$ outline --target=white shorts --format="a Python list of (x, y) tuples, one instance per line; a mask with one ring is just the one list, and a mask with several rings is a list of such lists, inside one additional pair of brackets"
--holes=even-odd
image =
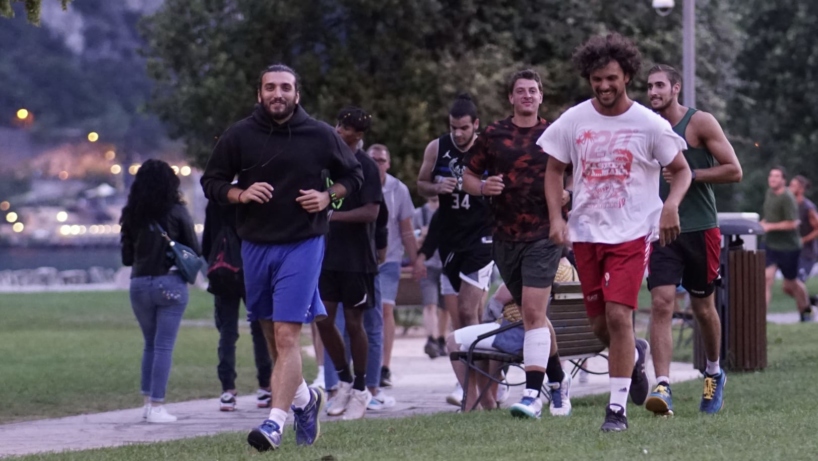
[(440, 287), (441, 295), (445, 296), (450, 295), (458, 295), (458, 292), (453, 288), (449, 279), (446, 275), (441, 273), (440, 276)]
[[(460, 345), (460, 351), (467, 352), (478, 336), (491, 332), (500, 328), (500, 324), (492, 322), (469, 326), (454, 331), (454, 338), (456, 343)], [(475, 349), (484, 350), (496, 351), (492, 344), (497, 336), (491, 336), (480, 341), (477, 345)]]

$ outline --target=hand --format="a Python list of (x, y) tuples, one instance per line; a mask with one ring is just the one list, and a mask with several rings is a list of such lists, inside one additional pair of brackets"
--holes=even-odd
[(662, 175), (664, 179), (668, 184), (672, 184), (672, 180), (673, 176), (667, 168), (662, 168)]
[(416, 260), (413, 267), (413, 278), (415, 281), (419, 281), (427, 277), (427, 269), (425, 265), (426, 257), (420, 254)]
[(384, 263), (386, 259), (387, 250), (388, 249), (384, 248), (382, 249), (378, 249), (377, 251), (377, 255), (378, 263), (379, 265)]
[(245, 204), (252, 202), (256, 202), (262, 204), (267, 202), (272, 199), (274, 188), (270, 184), (263, 182), (256, 182), (240, 193), (238, 199), (240, 203)]
[(566, 222), (561, 218), (557, 220), (551, 221), (550, 226), (550, 233), (549, 237), (552, 242), (557, 245), (570, 245), (568, 237)]
[(299, 197), (295, 200), (301, 205), (303, 209), (310, 213), (317, 213), (323, 210), (329, 206), (330, 200), (329, 192), (321, 192), (311, 189), (309, 190), (298, 190), (302, 197)]
[(764, 231), (765, 233), (769, 232), (771, 225), (765, 220), (761, 220), (759, 223)]
[(495, 175), (487, 178), (481, 188), (482, 195), (487, 196), (496, 196), (501, 194), (504, 188), (504, 183), (501, 175)]
[(451, 176), (446, 178), (441, 178), (440, 182), (436, 183), (436, 190), (438, 194), (447, 194), (452, 193), (455, 189), (457, 185), (457, 180)]
[(561, 205), (564, 206), (568, 204), (570, 200), (571, 196), (568, 190), (563, 190)]
[(680, 233), (680, 223), (678, 211), (678, 206), (666, 202), (663, 207), (660, 219), (660, 245), (665, 246), (675, 240)]

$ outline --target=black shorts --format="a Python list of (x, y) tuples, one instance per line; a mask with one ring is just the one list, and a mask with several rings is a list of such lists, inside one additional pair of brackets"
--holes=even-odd
[(344, 308), (350, 308), (367, 309), (374, 306), (374, 296), (375, 292), (374, 285), (375, 274), (369, 274), (365, 273), (322, 270), (319, 281), (319, 292), (323, 302), (343, 303)]
[(671, 243), (663, 247), (658, 241), (653, 243), (649, 264), (648, 289), (662, 286), (682, 286), (692, 297), (703, 298), (710, 296), (715, 291), (715, 283), (719, 276), (721, 244), (721, 235), (718, 228), (682, 233)]
[(538, 241), (528, 242), (494, 241), (494, 258), (502, 278), (517, 304), (522, 306), (522, 287), (547, 288), (552, 285), (563, 253), (563, 248), (555, 244), (549, 239), (536, 240)]
[(492, 247), (490, 240), (485, 240), (489, 243), (478, 243), (472, 248), (466, 251), (458, 252), (449, 251), (441, 246), (439, 250), (441, 260), (443, 265), (442, 272), (448, 279), (455, 291), (460, 292), (461, 281), (465, 281), (469, 284), (484, 290), (488, 289), (493, 268)]
[(765, 249), (766, 259), (766, 266), (769, 267), (775, 265), (781, 272), (785, 280), (794, 280), (798, 277), (799, 269), (799, 262), (801, 250), (775, 250), (767, 248)]

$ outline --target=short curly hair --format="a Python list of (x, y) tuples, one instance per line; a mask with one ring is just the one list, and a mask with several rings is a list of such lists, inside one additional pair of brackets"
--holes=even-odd
[(630, 40), (617, 33), (611, 33), (605, 36), (595, 36), (576, 49), (573, 55), (573, 62), (585, 80), (590, 78), (591, 73), (606, 66), (612, 61), (617, 61), (625, 73), (633, 79), (640, 71), (642, 64), (641, 54), (635, 44)]

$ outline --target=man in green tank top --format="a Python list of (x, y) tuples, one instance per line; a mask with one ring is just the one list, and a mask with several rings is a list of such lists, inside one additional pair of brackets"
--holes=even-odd
[[(704, 340), (707, 363), (700, 411), (711, 414), (719, 411), (723, 403), (723, 393), (726, 377), (719, 364), (721, 337), (721, 326), (714, 299), (715, 282), (719, 275), (721, 238), (712, 184), (740, 182), (742, 170), (735, 153), (718, 122), (711, 114), (681, 105), (677, 100), (681, 89), (681, 74), (671, 66), (657, 65), (649, 71), (648, 92), (652, 109), (673, 125), (673, 130), (687, 142), (688, 148), (683, 153), (692, 171), (692, 183), (679, 207), (681, 233), (676, 240), (665, 246), (654, 243), (650, 257), (648, 284), (652, 298), (650, 331), (651, 349), (658, 383), (646, 401), (646, 408), (656, 414), (668, 416), (673, 415), (673, 409), (669, 375), (673, 345), (671, 327), (677, 285), (681, 285), (689, 294), (693, 314), (697, 321)], [(664, 171), (660, 185), (660, 196), (665, 199), (670, 188), (670, 175)]]
[(765, 231), (766, 269), (766, 300), (768, 307), (771, 297), (771, 290), (777, 270), (780, 270), (784, 279), (782, 286), (783, 291), (794, 299), (799, 312), (803, 316), (809, 313), (811, 309), (805, 284), (798, 280), (799, 259), (803, 247), (799, 232), (799, 221), (798, 206), (795, 198), (791, 192), (786, 186), (786, 173), (783, 167), (777, 166), (771, 169), (768, 178), (768, 189), (763, 206), (763, 217), (761, 224)]

